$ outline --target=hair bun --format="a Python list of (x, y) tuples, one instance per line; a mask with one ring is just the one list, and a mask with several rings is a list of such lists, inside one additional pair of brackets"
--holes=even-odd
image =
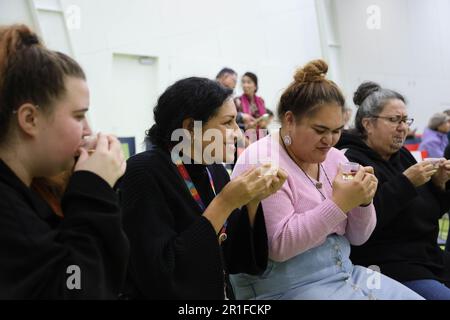
[(23, 45), (29, 46), (36, 45), (40, 43), (38, 38), (36, 34), (35, 34), (29, 33), (31, 34), (22, 34), (21, 36)]
[(310, 62), (302, 68), (298, 69), (294, 77), (296, 83), (307, 83), (320, 81), (324, 80), (328, 71), (328, 64), (324, 60), (318, 59), (319, 60), (314, 60)]
[(374, 82), (363, 82), (358, 88), (354, 95), (353, 101), (356, 106), (361, 106), (365, 99), (373, 93), (381, 90), (381, 86), (378, 84)]

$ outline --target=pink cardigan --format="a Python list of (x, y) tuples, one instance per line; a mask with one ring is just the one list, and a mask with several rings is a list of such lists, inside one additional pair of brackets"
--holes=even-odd
[(245, 94), (240, 97), (242, 112), (248, 114), (252, 115), (254, 117), (258, 118), (262, 116), (266, 113), (266, 108), (265, 103), (263, 99), (255, 95), (254, 97), (256, 105), (258, 110), (258, 114), (252, 114), (250, 106), (250, 102), (247, 96)]
[[(266, 137), (250, 146), (238, 159), (232, 178), (238, 176), (260, 160), (270, 159), (286, 170), (289, 175), (288, 180), (276, 194), (263, 201), (263, 206), (269, 242), (269, 256), (272, 260), (281, 262), (289, 259), (308, 250), (319, 246), (324, 243), (328, 235), (333, 234), (344, 235), (352, 245), (363, 245), (368, 239), (376, 226), (376, 215), (374, 206), (362, 207), (355, 208), (346, 215), (331, 199), (332, 195), (332, 189), (323, 172), (321, 173), (322, 191), (327, 198), (325, 202), (315, 187), (279, 144), (278, 133)], [(322, 164), (332, 184), (337, 172), (339, 163), (348, 161), (342, 152), (336, 149), (332, 148), (323, 164)]]

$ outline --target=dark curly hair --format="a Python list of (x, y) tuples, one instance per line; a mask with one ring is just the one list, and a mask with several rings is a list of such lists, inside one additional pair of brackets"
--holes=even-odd
[(181, 128), (185, 119), (192, 118), (196, 121), (201, 121), (205, 123), (210, 119), (216, 115), (219, 109), (224, 103), (228, 99), (232, 96), (233, 91), (222, 86), (216, 82), (205, 78), (191, 77), (177, 82), (168, 88), (160, 97), (154, 110), (154, 117), (155, 125), (147, 131), (147, 137), (146, 142), (164, 147), (170, 147), (174, 145), (171, 139), (173, 131)]

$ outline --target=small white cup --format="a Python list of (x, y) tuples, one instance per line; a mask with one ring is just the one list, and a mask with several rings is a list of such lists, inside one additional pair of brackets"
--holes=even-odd
[(344, 181), (345, 180), (353, 180), (360, 168), (360, 164), (353, 162), (345, 162), (340, 164), (342, 171)]
[(87, 150), (89, 154), (90, 155), (94, 153), (97, 145), (98, 136), (96, 135), (92, 135), (94, 136), (89, 136), (83, 137), (83, 141), (81, 147)]
[(260, 164), (261, 176), (271, 176), (269, 175), (276, 176), (278, 173), (279, 167), (271, 161), (269, 160), (260, 160), (259, 163)]

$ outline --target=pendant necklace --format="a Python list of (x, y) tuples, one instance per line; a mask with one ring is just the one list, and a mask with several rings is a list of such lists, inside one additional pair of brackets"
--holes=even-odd
[(281, 132), (281, 128), (280, 130), (280, 138), (282, 142), (284, 148), (286, 152), (291, 159), (301, 170), (306, 177), (321, 195), (323, 199), (323, 200), (327, 199), (323, 192), (322, 193), (323, 184), (320, 180), (321, 174), (321, 170), (322, 170), (328, 182), (332, 189), (332, 184), (322, 164), (318, 164), (318, 171), (319, 181), (315, 183), (312, 179), (298, 163), (290, 153), (282, 137)]

